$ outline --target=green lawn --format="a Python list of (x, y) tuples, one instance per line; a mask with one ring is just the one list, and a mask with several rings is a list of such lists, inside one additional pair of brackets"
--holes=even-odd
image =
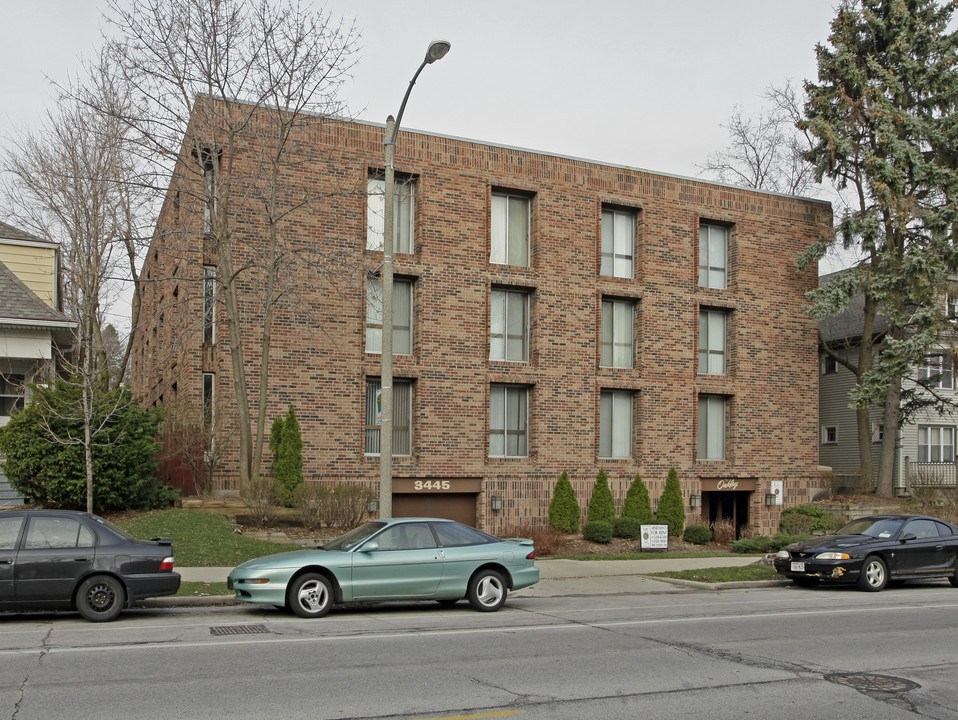
[(656, 552), (647, 551), (647, 552), (609, 554), (593, 553), (559, 555), (550, 559), (564, 559), (588, 561), (641, 560), (678, 558), (741, 557), (741, 553), (714, 551), (692, 552), (688, 551)]
[(654, 577), (662, 577), (682, 579), (708, 583), (715, 583), (739, 581), (770, 580), (782, 578), (773, 567), (765, 565), (750, 565), (741, 567), (715, 568), (664, 572), (649, 574)]
[(298, 546), (282, 544), (250, 538), (234, 532), (223, 515), (192, 510), (172, 509), (164, 511), (140, 515), (128, 520), (119, 520), (114, 523), (138, 538), (170, 537), (173, 541), (175, 564), (182, 567), (232, 567), (259, 556), (298, 549)]

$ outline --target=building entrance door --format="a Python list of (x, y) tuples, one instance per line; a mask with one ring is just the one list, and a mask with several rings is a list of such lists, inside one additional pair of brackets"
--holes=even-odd
[(744, 528), (748, 528), (750, 523), (749, 510), (751, 495), (755, 491), (756, 481), (752, 479), (747, 480), (735, 479), (721, 479), (719, 480), (702, 480), (702, 515), (710, 524), (721, 521), (728, 521), (734, 526), (736, 540), (740, 537)]

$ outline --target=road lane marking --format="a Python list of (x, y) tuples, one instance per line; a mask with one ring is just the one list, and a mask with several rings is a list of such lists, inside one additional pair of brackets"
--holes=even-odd
[(499, 718), (512, 716), (526, 712), (523, 710), (512, 710), (510, 711), (501, 711), (466, 715), (444, 716), (429, 718), (417, 718), (412, 720), (481, 720), (489, 718)]

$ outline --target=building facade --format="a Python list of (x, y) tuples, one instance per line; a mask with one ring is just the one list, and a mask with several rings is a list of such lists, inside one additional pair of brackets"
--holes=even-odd
[[(655, 504), (671, 466), (679, 471), (690, 524), (724, 518), (760, 532), (777, 530), (780, 503), (802, 502), (818, 484), (818, 367), (816, 325), (803, 311), (804, 293), (816, 286), (815, 271), (797, 272), (796, 256), (831, 226), (830, 204), (574, 158), (413, 131), (401, 132), (397, 150), (394, 330), (394, 515), (446, 515), (496, 532), (545, 521), (553, 484), (567, 470), (584, 508), (598, 469), (606, 469), (618, 504), (636, 474), (643, 476)], [(323, 119), (300, 132), (311, 153), (283, 176), (284, 193), (318, 198), (290, 216), (284, 230), (290, 253), (320, 252), (325, 261), (288, 279), (291, 299), (273, 319), (267, 422), (294, 406), (303, 434), (306, 479), (378, 484), (378, 417), (381, 323), (383, 125)], [(144, 270), (145, 292), (132, 365), (135, 388), (148, 404), (190, 403), (208, 408), (204, 418), (231, 413), (232, 373), (215, 277), (218, 258), (203, 237), (203, 192), (218, 192), (200, 173), (175, 175)], [(256, 372), (264, 309), (252, 273), (240, 306), (248, 372)], [(268, 228), (251, 209), (233, 229), (233, 260), (253, 257)], [(225, 437), (218, 448), (227, 455), (213, 481), (216, 491), (237, 491), (236, 460)], [(232, 154), (230, 170), (237, 177), (245, 157), (236, 145), (218, 158)]]

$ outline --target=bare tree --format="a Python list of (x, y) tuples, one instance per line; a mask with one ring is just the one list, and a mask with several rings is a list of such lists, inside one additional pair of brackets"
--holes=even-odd
[[(111, 0), (108, 21), (115, 27), (97, 63), (90, 67), (92, 79), (85, 101), (123, 126), (128, 149), (148, 171), (139, 180), (164, 194), (172, 177), (185, 201), (180, 206), (195, 211), (195, 221), (183, 227), (203, 239), (216, 268), (217, 301), (223, 310), (237, 412), (240, 485), (259, 475), (264, 437), (272, 322), (279, 306), (296, 302), (293, 265), (306, 262), (318, 273), (331, 262), (293, 244), (286, 233), (292, 215), (318, 198), (283, 187), (284, 168), (310, 159), (311, 146), (303, 141), (307, 127), (321, 123), (324, 116), (343, 113), (337, 92), (352, 64), (357, 32), (324, 14), (305, 11), (297, 3), (260, 0)], [(252, 307), (262, 317), (258, 377), (249, 378), (251, 364), (241, 331), (253, 324), (247, 321)], [(261, 223), (267, 229), (255, 246), (237, 232), (237, 222)], [(98, 88), (120, 88), (122, 92), (98, 93)], [(122, 104), (110, 101), (117, 95), (126, 99)]]

